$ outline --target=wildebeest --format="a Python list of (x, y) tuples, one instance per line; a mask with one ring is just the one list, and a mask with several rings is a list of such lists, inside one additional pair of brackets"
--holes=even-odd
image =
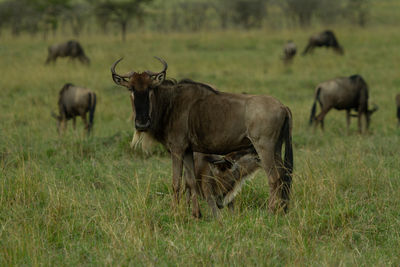
[[(362, 132), (362, 127), (361, 122), (362, 116), (365, 116), (367, 130), (369, 127), (371, 115), (379, 108), (375, 105), (374, 109), (368, 110), (368, 100), (369, 96), (368, 91), (368, 86), (364, 79), (358, 74), (347, 77), (341, 77), (320, 83), (316, 88), (314, 102), (312, 106), (310, 120), (310, 126), (314, 121), (316, 126), (320, 122), (322, 130), (324, 127), (324, 118), (331, 108), (339, 110), (346, 110), (347, 129), (349, 129), (351, 113), (350, 113), (353, 108), (357, 112), (359, 132)], [(322, 111), (315, 117), (316, 109), (316, 102), (318, 101)]]
[(396, 100), (397, 114), (398, 122), (398, 126), (400, 126), (400, 94), (397, 94), (396, 96)]
[(217, 208), (222, 208), (227, 205), (233, 211), (233, 201), (235, 196), (241, 189), (245, 181), (250, 177), (252, 173), (260, 167), (260, 160), (254, 148), (233, 152), (225, 156), (204, 154), (200, 153), (194, 153), (194, 162), (196, 179), (199, 184), (201, 194), (206, 200), (212, 211), (214, 216), (218, 217), (219, 213)]
[[(253, 147), (252, 148), (233, 152), (225, 156), (210, 154), (194, 153), (194, 164), (196, 181), (201, 195), (208, 203), (213, 213), (214, 217), (218, 217), (219, 213), (217, 207), (220, 209), (227, 205), (233, 211), (233, 200), (235, 196), (240, 190), (244, 183), (256, 169), (260, 168), (260, 160)], [(150, 154), (150, 149), (154, 142), (149, 133), (140, 131), (135, 131), (130, 147), (136, 150), (140, 143), (145, 154)], [(190, 199), (191, 191), (189, 187), (185, 184), (185, 188), (188, 198), (188, 205)], [(132, 93), (131, 96), (133, 114), (135, 114), (133, 98)]]
[[(59, 134), (63, 134), (65, 131), (67, 122), (69, 119), (73, 119), (73, 124), (74, 130), (76, 127), (76, 116), (81, 116), (88, 134), (90, 134), (91, 130), (93, 126), (94, 115), (96, 104), (96, 94), (90, 90), (85, 88), (75, 86), (70, 83), (66, 83), (62, 88), (59, 93), (59, 98), (58, 102), (59, 114), (58, 116), (53, 113), (52, 116), (58, 120), (58, 130)], [(89, 112), (89, 122), (87, 122), (86, 113)]]
[[(193, 216), (197, 217), (201, 216), (198, 200), (199, 191), (196, 185), (194, 170), (193, 152), (224, 155), (234, 151), (254, 147), (261, 161), (261, 165), (269, 178), (270, 191), (269, 208), (272, 211), (287, 209), (292, 176), (293, 160), (291, 133), (292, 119), (290, 110), (273, 97), (267, 96), (245, 95), (220, 92), (209, 86), (198, 82), (187, 81), (173, 85), (162, 85), (166, 75), (167, 63), (163, 60), (159, 59), (164, 66), (163, 70), (157, 73), (146, 71), (141, 73), (133, 72), (121, 76), (115, 72), (115, 66), (123, 59), (119, 59), (111, 67), (112, 78), (116, 84), (127, 87), (134, 94), (135, 118), (135, 126), (137, 130), (147, 132), (155, 139), (166, 147), (172, 156), (173, 187), (175, 203), (179, 202), (180, 186), (183, 168), (185, 168), (185, 180), (191, 191), (192, 209)], [(285, 143), (285, 155), (283, 161), (280, 155), (283, 143)]]
[(293, 41), (289, 40), (284, 46), (283, 53), (284, 51), (283, 59), (285, 64), (287, 64), (291, 63), (293, 59), (297, 52), (297, 48), (295, 43)]
[(57, 58), (60, 57), (69, 57), (72, 59), (79, 59), (79, 61), (85, 64), (90, 64), (90, 60), (89, 59), (85, 54), (83, 49), (79, 42), (74, 40), (71, 40), (66, 42), (50, 46), (49, 45), (48, 51), (48, 55), (47, 59), (45, 63), (47, 64), (51, 62), (55, 63)]
[(309, 40), (308, 44), (302, 54), (303, 55), (313, 51), (315, 47), (322, 47), (324, 46), (328, 48), (332, 46), (333, 50), (339, 54), (343, 55), (344, 53), (342, 46), (340, 46), (334, 33), (330, 30), (327, 30), (320, 33), (313, 35), (309, 38)]

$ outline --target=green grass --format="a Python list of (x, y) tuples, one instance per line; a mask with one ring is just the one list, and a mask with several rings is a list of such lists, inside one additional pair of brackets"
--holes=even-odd
[[(62, 59), (54, 66), (44, 66), (48, 44), (64, 40), (64, 35), (48, 42), (27, 37), (13, 39), (3, 34), (0, 49), (0, 234), (0, 265), (94, 265), (315, 265), (398, 265), (400, 261), (400, 178), (399, 161), (400, 129), (396, 127), (394, 96), (400, 89), (400, 64), (398, 27), (375, 27), (364, 29), (345, 27), (335, 29), (346, 53), (342, 58), (329, 50), (319, 49), (308, 57), (296, 56), (293, 66), (285, 68), (280, 59), (283, 42), (293, 38), (301, 52), (310, 34), (321, 29), (302, 31), (281, 31), (223, 32), (188, 34), (130, 34), (126, 43), (121, 43), (118, 36), (88, 36), (80, 39), (93, 63), (88, 67)], [(129, 120), (131, 109), (127, 90), (113, 85), (109, 67), (120, 56), (126, 57), (118, 68), (119, 72), (162, 68), (152, 55), (163, 57), (170, 64), (167, 75), (178, 79), (186, 77), (212, 84), (223, 91), (273, 95), (291, 108), (294, 122), (293, 133), (295, 164), (291, 205), (288, 215), (274, 215), (267, 212), (268, 182), (262, 170), (239, 194), (234, 215), (224, 209), (221, 221), (214, 220), (205, 202), (201, 202), (204, 218), (197, 220), (193, 219), (183, 200), (175, 214), (171, 207), (171, 163), (167, 153), (160, 151), (150, 158), (129, 149), (133, 127)], [(350, 135), (345, 132), (345, 113), (331, 111), (326, 118), (326, 133), (310, 131), (307, 124), (315, 87), (319, 82), (338, 76), (348, 76), (357, 73), (363, 75), (370, 87), (371, 100), (381, 107), (372, 118), (371, 133), (362, 137), (356, 133), (356, 121), (352, 121)], [(56, 124), (49, 113), (56, 110), (58, 92), (66, 81), (93, 89), (98, 97), (93, 138), (83, 139), (83, 125), (78, 119), (78, 130), (74, 132), (69, 122), (67, 134), (62, 138), (57, 137)]]

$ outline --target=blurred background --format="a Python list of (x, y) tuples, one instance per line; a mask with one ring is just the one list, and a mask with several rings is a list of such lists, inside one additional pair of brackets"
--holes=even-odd
[(45, 39), (58, 34), (70, 34), (77, 37), (84, 34), (102, 33), (107, 34), (119, 34), (124, 41), (127, 33), (147, 31), (164, 32), (177, 32), (239, 29), (243, 30), (265, 28), (278, 30), (288, 28), (306, 28), (317, 25), (355, 25), (361, 27), (366, 27), (380, 25), (400, 25), (397, 16), (400, 10), (397, 0), (334, 0), (230, 0), (125, 0), (0, 0), (0, 32), (10, 31), (13, 37), (25, 33), (35, 36), (40, 36)]

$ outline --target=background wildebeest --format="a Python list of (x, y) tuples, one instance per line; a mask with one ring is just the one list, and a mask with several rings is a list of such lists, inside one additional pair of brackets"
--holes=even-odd
[(283, 52), (284, 52), (283, 58), (282, 58), (285, 64), (290, 64), (293, 60), (293, 59), (297, 52), (297, 48), (295, 43), (293, 41), (289, 40), (284, 46)]
[(400, 127), (400, 94), (397, 94), (396, 97), (396, 102), (397, 112), (398, 124)]
[[(314, 122), (316, 126), (320, 122), (322, 130), (324, 126), (324, 118), (330, 109), (334, 108), (338, 110), (346, 110), (347, 129), (349, 129), (351, 112), (352, 108), (359, 113), (356, 116), (358, 117), (358, 126), (359, 132), (362, 132), (361, 120), (364, 115), (366, 119), (366, 128), (369, 129), (370, 119), (373, 112), (374, 112), (379, 108), (376, 106), (370, 110), (368, 108), (368, 86), (364, 79), (359, 75), (353, 75), (349, 77), (339, 77), (319, 84), (316, 88), (314, 102), (311, 110), (310, 125)], [(322, 111), (315, 117), (316, 109), (316, 102), (318, 101)]]
[(326, 31), (313, 35), (309, 38), (309, 40), (308, 44), (302, 54), (304, 55), (308, 53), (308, 52), (312, 52), (315, 47), (322, 47), (324, 46), (328, 48), (331, 47), (335, 50), (334, 51), (341, 55), (344, 54), (344, 50), (343, 50), (342, 46), (340, 46), (334, 33), (330, 30), (326, 30)]
[[(90, 90), (85, 88), (75, 86), (72, 84), (68, 83), (64, 85), (59, 93), (59, 98), (58, 102), (59, 114), (58, 116), (52, 113), (53, 117), (58, 120), (58, 132), (61, 134), (65, 132), (67, 120), (73, 119), (73, 124), (74, 130), (76, 127), (76, 116), (81, 116), (88, 134), (90, 134), (91, 130), (93, 126), (94, 115), (96, 104), (96, 94)], [(89, 112), (89, 122), (87, 122), (86, 113)]]
[(59, 44), (49, 46), (48, 51), (48, 55), (47, 59), (45, 63), (47, 64), (51, 62), (55, 63), (57, 58), (60, 57), (69, 57), (73, 59), (79, 59), (82, 63), (86, 64), (90, 64), (90, 60), (89, 59), (85, 54), (83, 49), (79, 42), (74, 40), (72, 40)]
[[(147, 132), (169, 150), (172, 158), (173, 184), (175, 203), (179, 202), (180, 186), (184, 166), (186, 183), (190, 187), (193, 206), (192, 211), (193, 216), (197, 217), (201, 216), (198, 200), (199, 191), (195, 181), (193, 152), (197, 152), (209, 154), (225, 154), (254, 146), (260, 159), (261, 164), (269, 179), (270, 191), (269, 208), (272, 212), (280, 209), (287, 210), (292, 176), (293, 158), (291, 135), (292, 119), (290, 110), (273, 97), (236, 94), (220, 92), (205, 84), (188, 81), (174, 85), (162, 85), (166, 75), (167, 63), (160, 59), (164, 66), (163, 71), (156, 73), (148, 71), (140, 73), (132, 72), (121, 76), (115, 72), (115, 67), (121, 59), (115, 62), (111, 68), (112, 78), (116, 84), (127, 87), (134, 95), (134, 103), (136, 115), (135, 126), (137, 130)], [(285, 142), (285, 157), (281, 159), (281, 150)]]

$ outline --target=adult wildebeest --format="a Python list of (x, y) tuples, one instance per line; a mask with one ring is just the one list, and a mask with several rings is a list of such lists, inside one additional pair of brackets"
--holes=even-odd
[[(202, 197), (204, 197), (212, 210), (214, 217), (218, 217), (219, 213), (217, 209), (226, 206), (233, 210), (233, 199), (240, 190), (244, 183), (254, 171), (260, 167), (260, 161), (253, 147), (249, 149), (233, 152), (225, 156), (210, 154), (194, 153), (194, 170), (198, 188)], [(136, 149), (141, 142), (142, 149), (146, 154), (150, 153), (150, 148), (154, 142), (149, 133), (140, 131), (135, 131), (130, 147)], [(190, 200), (191, 190), (186, 184), (185, 188), (188, 198), (188, 205)], [(133, 98), (132, 93), (131, 96), (133, 114), (135, 114)]]
[(328, 48), (331, 47), (339, 54), (343, 55), (344, 53), (342, 46), (340, 46), (336, 38), (334, 33), (330, 30), (327, 30), (320, 33), (313, 35), (309, 38), (309, 40), (308, 44), (302, 54), (303, 55), (307, 54), (308, 52), (312, 52), (315, 47), (322, 47), (324, 46)]
[(57, 57), (69, 57), (73, 59), (79, 59), (82, 63), (86, 64), (90, 64), (90, 60), (89, 59), (85, 54), (83, 49), (79, 42), (74, 40), (72, 40), (59, 44), (49, 46), (48, 51), (48, 55), (47, 59), (45, 63), (47, 64), (51, 62), (56, 62)]
[[(52, 116), (58, 120), (58, 129), (59, 135), (66, 131), (66, 124), (69, 119), (73, 119), (73, 124), (74, 130), (76, 127), (76, 116), (81, 116), (88, 134), (90, 134), (93, 125), (94, 115), (96, 104), (96, 94), (90, 90), (85, 88), (75, 86), (72, 84), (68, 83), (64, 85), (59, 93), (59, 98), (58, 102), (59, 114), (58, 116), (53, 113)], [(89, 112), (89, 123), (87, 122), (86, 113)]]
[(398, 122), (398, 126), (400, 126), (400, 94), (397, 94), (396, 96), (396, 100), (397, 114)]
[(293, 59), (297, 52), (297, 48), (295, 43), (293, 41), (289, 40), (284, 46), (283, 52), (284, 52), (283, 58), (282, 58), (285, 64), (290, 64), (293, 60)]
[[(367, 130), (369, 127), (371, 115), (379, 108), (376, 106), (370, 110), (368, 108), (368, 87), (366, 82), (361, 76), (356, 74), (349, 77), (340, 77), (319, 84), (316, 88), (314, 102), (311, 110), (310, 125), (314, 122), (316, 126), (320, 122), (322, 130), (324, 126), (324, 118), (330, 109), (334, 108), (338, 110), (346, 110), (347, 129), (349, 129), (351, 112), (352, 108), (359, 113), (356, 115), (358, 118), (358, 124), (359, 132), (362, 132), (362, 127), (361, 122), (362, 116), (365, 116)], [(316, 102), (318, 101), (322, 111), (315, 117), (316, 109)]]
[[(269, 176), (270, 192), (269, 209), (273, 211), (280, 209), (286, 210), (288, 204), (293, 164), (291, 133), (292, 118), (289, 108), (283, 105), (277, 100), (269, 96), (242, 95), (220, 92), (207, 85), (191, 81), (187, 81), (173, 85), (162, 85), (165, 79), (167, 64), (164, 60), (159, 59), (164, 66), (163, 70), (157, 73), (146, 71), (141, 73), (133, 72), (121, 76), (115, 72), (115, 66), (123, 59), (119, 59), (111, 67), (112, 78), (116, 84), (127, 87), (134, 94), (135, 118), (135, 126), (137, 130), (147, 132), (169, 150), (172, 158), (173, 184), (175, 203), (179, 203), (179, 196), (182, 173), (184, 166), (186, 183), (191, 190), (192, 208), (192, 213), (196, 218), (201, 216), (198, 200), (199, 191), (196, 185), (194, 170), (193, 152), (197, 152), (209, 154), (225, 154), (254, 146), (261, 161), (261, 165)], [(280, 155), (282, 146), (285, 141), (285, 156), (283, 161)]]

